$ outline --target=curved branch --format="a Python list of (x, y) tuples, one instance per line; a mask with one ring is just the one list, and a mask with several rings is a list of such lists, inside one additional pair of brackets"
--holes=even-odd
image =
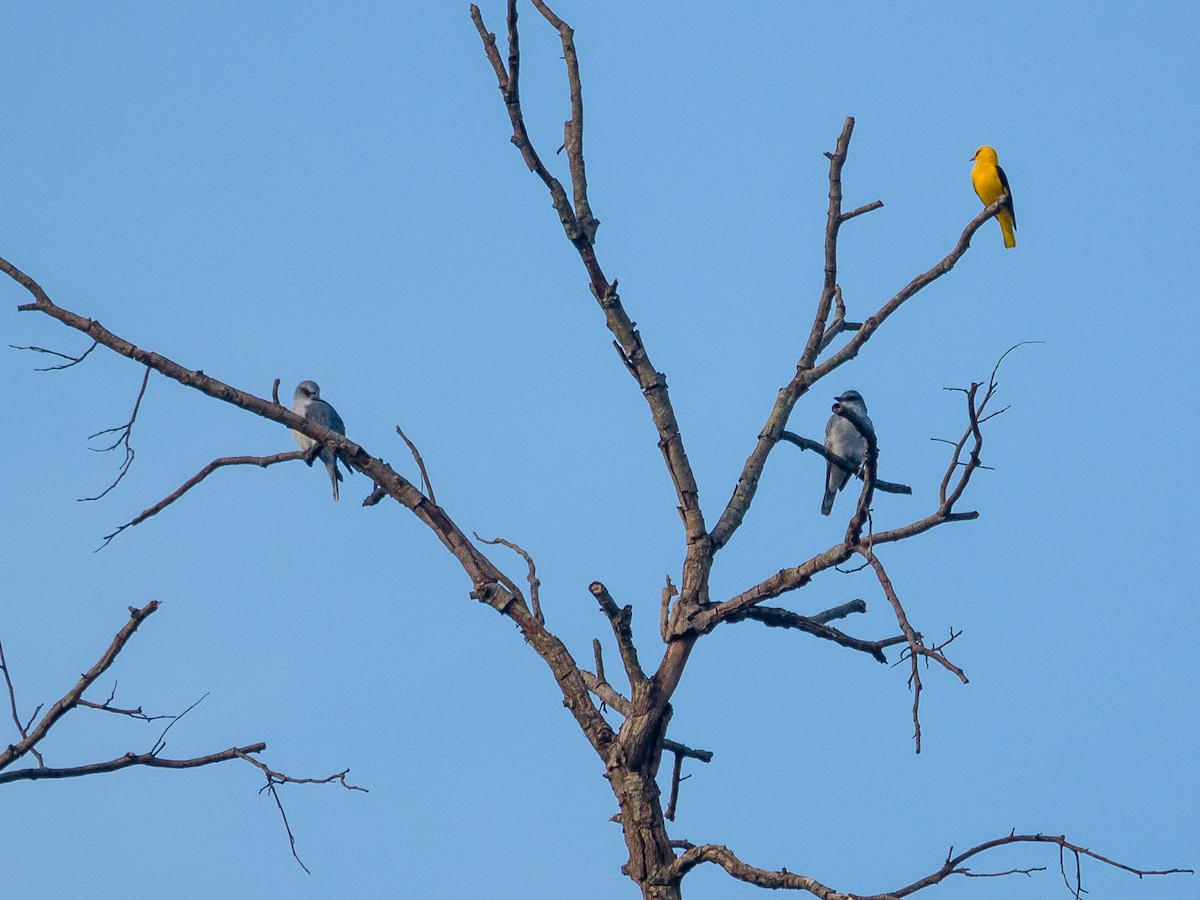
[[(475, 537), (484, 544), (505, 546), (520, 555), (527, 565), (528, 572), (527, 579), (530, 586), (530, 600), (534, 616), (541, 625), (545, 622), (540, 603), (540, 580), (537, 576), (536, 565), (531, 555), (519, 545), (501, 537), (492, 540), (484, 539), (475, 531)], [(424, 472), (424, 468), (414, 446), (413, 451), (417, 458), (428, 488), (429, 486), (428, 479)], [(430, 496), (432, 500), (432, 490), (430, 486)]]
[(175, 769), (196, 768), (237, 759), (246, 758), (246, 754), (262, 752), (266, 747), (265, 743), (259, 742), (242, 747), (236, 747), (199, 757), (187, 759), (171, 759), (158, 756), (153, 753), (127, 753), (120, 757), (108, 761), (72, 767), (53, 768), (37, 767), (0, 773), (0, 784), (23, 780), (61, 779), (112, 772), (135, 766)]
[[(811, 450), (817, 453), (827, 461), (853, 476), (857, 476), (859, 468), (826, 448), (822, 443), (785, 430), (780, 435), (781, 440), (797, 446), (804, 450)], [(899, 483), (894, 483), (876, 479), (875, 484), (875, 489), (887, 493), (912, 495), (912, 486)]]
[(34, 371), (42, 372), (49, 371), (58, 371), (70, 368), (84, 361), (89, 354), (99, 345), (94, 340), (85, 352), (77, 357), (36, 346), (28, 346), (8, 345), (13, 349), (30, 351), (55, 356), (59, 358), (69, 360), (63, 364), (35, 368)]
[[(1161, 870), (1138, 869), (1119, 862), (1067, 841), (1065, 837), (1044, 834), (1018, 835), (1014, 832), (1007, 836), (982, 843), (956, 856), (951, 849), (943, 866), (936, 871), (900, 889), (870, 896), (863, 896), (857, 900), (892, 900), (909, 896), (923, 889), (939, 883), (952, 875), (979, 876), (968, 869), (962, 868), (962, 863), (982, 853), (1000, 846), (1023, 843), (1050, 843), (1074, 855), (1078, 864), (1081, 857), (1087, 857), (1117, 869), (1142, 877), (1178, 874), (1195, 874), (1193, 869), (1174, 868)], [(1078, 899), (1084, 892), (1078, 879), (1072, 891)], [(1025, 873), (1030, 870), (1013, 870), (995, 875)]]
[(789, 872), (785, 869), (774, 871), (761, 869), (746, 864), (724, 845), (708, 844), (692, 847), (679, 856), (671, 867), (670, 878), (680, 878), (702, 863), (716, 863), (734, 878), (763, 888), (801, 890), (806, 891), (822, 900), (855, 900), (848, 895), (841, 893), (809, 877)]
[[(1067, 841), (1064, 836), (1042, 835), (1018, 835), (1014, 834), (980, 844), (957, 856), (948, 855), (945, 864), (935, 872), (898, 890), (872, 895), (846, 894), (824, 885), (809, 877), (789, 872), (785, 869), (775, 871), (760, 869), (744, 863), (725, 846), (712, 844), (688, 847), (671, 866), (670, 877), (680, 878), (701, 863), (715, 863), (725, 869), (733, 878), (765, 888), (807, 891), (822, 900), (897, 900), (939, 883), (952, 875), (971, 877), (1000, 877), (1012, 874), (1028, 874), (1042, 869), (1016, 869), (995, 873), (975, 873), (962, 867), (962, 862), (996, 847), (1020, 843), (1050, 843), (1074, 855), (1078, 864), (1081, 857), (1091, 858), (1104, 864), (1141, 877), (1177, 874), (1194, 874), (1194, 870), (1178, 868), (1159, 870), (1144, 870), (1126, 865)], [(1084, 892), (1079, 874), (1071, 893), (1079, 900)]]
[[(137, 525), (162, 511), (218, 469), (223, 467), (237, 465), (254, 465), (264, 468), (277, 463), (298, 459), (307, 461), (306, 451), (296, 450), (263, 457), (247, 456), (225, 457), (214, 460), (205, 466), (195, 475), (170, 494), (109, 534), (104, 536), (102, 544), (97, 550), (104, 548), (117, 536), (125, 530)], [(319, 445), (314, 444), (310, 451), (314, 449), (319, 450)]]
[(417, 447), (405, 434), (398, 424), (395, 429), (397, 433), (407, 445), (418, 466), (422, 479), (422, 484), (426, 494), (433, 503), (437, 502), (427, 470), (422, 457)]
[(739, 622), (749, 619), (761, 622), (768, 627), (773, 627), (799, 630), (847, 648), (866, 653), (881, 663), (888, 663), (882, 649), (904, 640), (892, 638), (881, 641), (868, 641), (855, 638), (816, 620), (782, 608), (754, 606), (742, 610), (727, 617), (725, 621), (732, 623)]
[(150, 371), (147, 367), (129, 420), (123, 425), (101, 430), (89, 436), (88, 440), (107, 434), (118, 434), (112, 445), (100, 448), (88, 448), (98, 452), (109, 452), (124, 444), (124, 457), (114, 481), (98, 495), (90, 497), (80, 498), (83, 502), (97, 501), (103, 498), (119, 484), (128, 472), (136, 455), (131, 445), (132, 429), (136, 421), (139, 410), (147, 388)]

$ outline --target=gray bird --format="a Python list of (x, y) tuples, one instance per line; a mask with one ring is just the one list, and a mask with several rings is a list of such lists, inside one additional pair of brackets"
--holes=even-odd
[[(342, 418), (330, 404), (321, 398), (319, 386), (313, 381), (306, 380), (299, 383), (295, 390), (292, 411), (301, 416), (345, 436), (345, 428)], [(336, 455), (332, 450), (323, 447), (317, 456), (325, 463), (331, 480), (334, 501), (339, 501), (338, 482), (344, 479), (338, 468)], [(291, 433), (302, 450), (307, 451), (317, 442), (311, 438), (293, 430)]]
[[(826, 449), (836, 454), (857, 467), (862, 465), (867, 452), (867, 440), (849, 420), (835, 414), (827, 421), (824, 444)], [(821, 509), (822, 514), (827, 516), (831, 513), (836, 493), (843, 488), (850, 478), (850, 473), (827, 461), (826, 487)], [(861, 395), (855, 390), (849, 390), (834, 399), (858, 414), (870, 426), (874, 428), (868, 417), (865, 403)]]

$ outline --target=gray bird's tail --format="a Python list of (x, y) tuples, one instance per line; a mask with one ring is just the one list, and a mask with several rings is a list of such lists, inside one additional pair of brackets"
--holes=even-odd
[(339, 495), (338, 482), (343, 480), (343, 476), (336, 466), (336, 461), (332, 461), (327, 464), (332, 486), (333, 499), (336, 503), (339, 499)]
[(831, 513), (837, 489), (832, 487), (827, 487), (822, 503), (821, 510), (822, 515), (829, 516)]

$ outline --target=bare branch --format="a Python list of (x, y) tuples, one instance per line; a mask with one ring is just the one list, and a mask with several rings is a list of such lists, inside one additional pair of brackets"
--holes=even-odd
[(685, 758), (693, 758), (705, 763), (710, 763), (714, 754), (710, 751), (699, 749), (694, 749), (672, 740), (668, 739), (663, 741), (663, 747), (664, 751), (670, 752), (681, 756)]
[(672, 582), (670, 575), (666, 575), (666, 583), (661, 593), (660, 622), (660, 634), (664, 643), (667, 643), (669, 639), (669, 627), (671, 599), (679, 594), (678, 590)]
[[(606, 675), (604, 669), (602, 646), (599, 639), (593, 639), (593, 651), (597, 682), (600, 684), (607, 684)], [(603, 697), (601, 699), (603, 704)]]
[(519, 98), (519, 39), (515, 0), (508, 0), (508, 66), (506, 72), (493, 36), (484, 26), (478, 7), (471, 6), (471, 15), (497, 77), (513, 129), (513, 140), (530, 170), (535, 172), (547, 187), (567, 237), (578, 252), (588, 274), (591, 290), (604, 312), (607, 326), (618, 344), (623, 361), (634, 376), (646, 400), (659, 436), (659, 446), (677, 495), (685, 529), (690, 564), (685, 564), (684, 595), (691, 596), (697, 592), (699, 580), (706, 566), (700, 559), (707, 553), (708, 537), (698, 498), (698, 488), (686, 454), (675, 413), (670, 400), (666, 377), (654, 368), (639, 333), (621, 303), (615, 280), (609, 283), (594, 252), (594, 233), (598, 223), (592, 216), (588, 199), (582, 152), (582, 97), (571, 29), (542, 2), (534, 3), (546, 20), (558, 30), (562, 39), (571, 95), (572, 119), (567, 124), (565, 144), (572, 175), (577, 209), (573, 210), (562, 186), (545, 168), (533, 145), (525, 124)]
[(533, 145), (525, 125), (520, 103), (519, 79), (520, 71), (520, 60), (517, 4), (515, 0), (508, 0), (508, 67), (506, 71), (493, 34), (486, 31), (478, 6), (471, 4), (470, 14), (484, 44), (485, 52), (494, 69), (514, 131), (511, 140), (521, 153), (528, 168), (540, 178), (551, 193), (552, 201), (568, 237), (573, 243), (584, 236), (561, 184), (545, 167)]
[(80, 363), (98, 346), (98, 341), (93, 341), (86, 351), (77, 357), (35, 346), (28, 346), (8, 345), (13, 349), (30, 351), (49, 355), (68, 360), (65, 364), (34, 368), (39, 372), (64, 370)]
[(573, 42), (573, 31), (565, 22), (552, 12), (542, 0), (533, 0), (533, 4), (554, 29), (559, 32), (567, 71), (571, 111), (571, 118), (564, 123), (564, 143), (571, 175), (576, 216), (580, 227), (589, 243), (594, 243), (595, 234), (600, 222), (593, 217), (587, 193), (586, 169), (583, 153), (583, 111), (582, 90), (577, 56)]
[(239, 757), (257, 768), (265, 774), (266, 783), (261, 791), (268, 791), (275, 803), (279, 812), (289, 840), (291, 852), (295, 860), (307, 874), (312, 874), (297, 854), (295, 838), (276, 787), (282, 784), (328, 784), (335, 781), (348, 790), (368, 793), (367, 789), (349, 784), (346, 780), (349, 768), (324, 778), (296, 778), (276, 772), (260, 761), (242, 753), (238, 753)]
[(172, 716), (170, 721), (164, 728), (152, 746), (150, 753), (156, 755), (166, 748), (165, 736), (178, 722), (207, 698), (208, 694), (207, 692), (176, 716)]
[(618, 649), (629, 681), (635, 687), (647, 679), (639, 661), (631, 630), (632, 606), (618, 607), (605, 586), (599, 582), (592, 582), (589, 586), (589, 590), (597, 600), (601, 609), (609, 620), (618, 645)]
[[(247, 456), (224, 457), (212, 461), (170, 494), (132, 519), (104, 537), (101, 545), (97, 550), (103, 549), (117, 536), (125, 530), (135, 526), (161, 512), (218, 469), (228, 466), (241, 465), (253, 465), (264, 468), (277, 463), (306, 458), (305, 451), (295, 450), (263, 457)], [(321, 446), (314, 444), (312, 449), (319, 451)]]
[(834, 285), (834, 317), (825, 330), (820, 342), (819, 352), (823, 352), (839, 335), (848, 331), (856, 331), (862, 327), (862, 323), (846, 321), (846, 309), (840, 285)]
[(681, 754), (674, 754), (674, 760), (672, 772), (669, 801), (664, 812), (664, 818), (669, 821), (674, 821), (676, 813), (679, 791), (679, 787), (682, 780), (681, 773), (683, 757)]
[(765, 870), (745, 864), (724, 845), (707, 844), (689, 848), (674, 861), (670, 875), (674, 877), (682, 877), (701, 863), (716, 863), (734, 878), (763, 888), (801, 890), (806, 891), (823, 900), (856, 900), (825, 885), (810, 877), (791, 873), (784, 869), (776, 871)]
[(80, 498), (82, 502), (96, 501), (102, 498), (117, 486), (127, 473), (136, 455), (130, 443), (132, 427), (136, 420), (147, 386), (151, 369), (147, 368), (129, 420), (123, 425), (103, 430), (89, 436), (88, 440), (107, 434), (117, 434), (116, 438), (111, 445), (100, 448), (89, 448), (96, 452), (108, 452), (123, 444), (124, 448), (124, 458), (119, 468), (117, 477), (106, 489), (96, 496)]
[[(545, 621), (540, 604), (540, 581), (537, 576), (535, 563), (530, 554), (517, 544), (500, 537), (491, 540), (483, 539), (475, 532), (475, 537), (483, 543), (490, 545), (502, 545), (519, 554), (527, 564), (528, 571), (527, 580), (530, 586), (530, 602), (534, 616), (540, 624), (544, 625)], [(423, 478), (425, 477), (423, 464), (421, 466)], [(430, 497), (432, 501), (432, 492), (430, 488)]]
[[(825, 153), (830, 160), (829, 175), (829, 202), (825, 238), (825, 253), (824, 282), (810, 334), (799, 363), (799, 367), (810, 368), (815, 361), (826, 327), (837, 284), (837, 241), (841, 224), (851, 216), (843, 216), (841, 211), (842, 195), (841, 173), (847, 159), (849, 146), (855, 123), (853, 117), (846, 117), (833, 154)], [(853, 215), (867, 211), (864, 207)], [(881, 207), (883, 202), (875, 201)]]
[(113, 772), (134, 766), (143, 766), (151, 768), (183, 769), (200, 767), (241, 758), (246, 754), (262, 752), (266, 747), (265, 743), (260, 742), (242, 747), (236, 747), (203, 756), (187, 759), (169, 759), (150, 753), (137, 754), (132, 752), (108, 761), (72, 767), (53, 768), (39, 767), (0, 772), (0, 784), (23, 780), (59, 779)]
[(884, 203), (880, 200), (876, 200), (845, 213), (842, 213), (839, 218), (839, 224), (863, 214), (883, 207)]
[[(1194, 874), (1192, 869), (1143, 870), (1128, 866), (1069, 842), (1063, 836), (1041, 835), (1018, 835), (1014, 834), (981, 844), (955, 857), (949, 857), (939, 870), (901, 889), (873, 895), (845, 894), (826, 886), (807, 876), (798, 875), (783, 869), (776, 871), (764, 870), (745, 864), (726, 847), (719, 845), (692, 845), (687, 842), (676, 842), (685, 852), (674, 861), (671, 876), (681, 877), (703, 862), (717, 863), (735, 878), (764, 888), (800, 890), (806, 891), (823, 900), (899, 900), (927, 887), (937, 884), (952, 875), (972, 877), (1000, 877), (1012, 874), (1030, 875), (1033, 871), (1043, 871), (1044, 867), (1017, 869), (993, 873), (974, 873), (962, 867), (962, 862), (998, 846), (1021, 843), (1050, 843), (1075, 856), (1077, 866), (1081, 857), (1087, 857), (1141, 877), (1176, 874)], [(1075, 886), (1067, 885), (1078, 900), (1084, 892), (1078, 880)]]
[[(758, 621), (769, 627), (792, 629), (803, 631), (809, 634), (870, 655), (879, 662), (886, 664), (887, 660), (882, 649), (885, 644), (878, 641), (867, 641), (852, 637), (834, 628), (788, 610), (774, 607), (753, 606), (739, 611), (728, 616), (725, 621), (732, 623), (743, 621), (748, 619)], [(894, 643), (894, 639), (889, 639), (888, 644)]]
[(408, 447), (418, 466), (421, 474), (423, 487), (430, 500), (435, 504), (437, 501), (424, 462), (416, 446), (405, 434), (399, 425), (396, 425), (396, 433), (402, 438)]
[[(793, 433), (785, 430), (780, 435), (780, 439), (797, 446), (804, 450), (812, 450), (837, 467), (857, 477), (859, 473), (859, 467), (827, 449), (822, 443)], [(887, 493), (912, 495), (912, 487), (908, 485), (877, 480), (875, 482), (875, 489)]]
[[(22, 739), (28, 739), (28, 728), (40, 710), (40, 706), (34, 711), (28, 723), (23, 723), (19, 715), (15, 693), (15, 689), (5, 656), (2, 642), (0, 642), (0, 671), (4, 678), (10, 702), (11, 715), (15, 725)], [(44, 761), (38, 750), (31, 746), (31, 750), (40, 765), (44, 765)]]
[(921, 731), (919, 717), (919, 706), (922, 684), (920, 679), (918, 661), (923, 657), (937, 662), (957, 676), (963, 684), (968, 684), (968, 679), (962, 669), (950, 662), (940, 650), (958, 636), (952, 633), (950, 640), (939, 646), (925, 647), (921, 637), (911, 626), (897, 594), (883, 566), (870, 548), (861, 546), (855, 549), (870, 563), (885, 594), (894, 611), (908, 645), (909, 658), (911, 665), (910, 683), (913, 691), (913, 716), (915, 749), (919, 755), (921, 748)]
[(856, 599), (840, 605), (815, 614), (808, 617), (813, 622), (823, 625), (831, 621), (840, 619), (852, 614), (865, 614), (867, 610), (867, 604), (861, 599)]
[(109, 697), (102, 705), (82, 698), (81, 697), (76, 705), (148, 722), (164, 719), (175, 719), (179, 716), (167, 714), (153, 715), (147, 715), (140, 706), (133, 708), (121, 708), (112, 706), (112, 702), (115, 696), (116, 682)]
[[(939, 883), (953, 875), (982, 877), (963, 868), (962, 864), (973, 857), (1000, 846), (1027, 843), (1047, 843), (1059, 846), (1060, 854), (1067, 852), (1073, 854), (1078, 868), (1082, 856), (1141, 877), (1177, 874), (1195, 874), (1194, 870), (1178, 868), (1155, 870), (1134, 868), (1067, 841), (1065, 836), (1046, 835), (1042, 834), (1022, 835), (1012, 834), (979, 844), (956, 856), (947, 855), (945, 863), (936, 871), (900, 889), (870, 896), (863, 896), (857, 900), (894, 900), (909, 896), (923, 889)], [(1018, 869), (1000, 873), (988, 873), (988, 877), (997, 877), (1008, 874), (1027, 874), (1031, 871), (1041, 871), (1044, 867), (1037, 869)], [(1068, 887), (1078, 900), (1084, 892), (1078, 879), (1076, 885)]]
[(580, 670), (581, 676), (589, 692), (595, 695), (604, 704), (627, 718), (631, 713), (630, 701), (617, 691), (607, 680), (603, 670), (602, 656), (600, 652), (600, 642), (594, 638), (593, 643), (594, 653), (597, 657), (598, 674), (594, 674), (584, 669)]

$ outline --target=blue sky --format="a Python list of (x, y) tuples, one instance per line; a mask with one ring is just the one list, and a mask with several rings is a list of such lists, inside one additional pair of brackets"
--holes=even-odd
[[(947, 252), (977, 209), (968, 159), (981, 143), (996, 145), (1015, 192), (1018, 248), (1006, 252), (991, 222), (955, 270), (919, 296), (794, 411), (791, 430), (819, 437), (834, 394), (860, 389), (881, 437), (881, 476), (915, 485), (913, 497), (877, 496), (876, 525), (899, 525), (931, 510), (946, 448), (963, 423), (959, 386), (983, 379), (1007, 347), (1029, 339), (999, 373), (1006, 412), (988, 428), (985, 463), (965, 503), (983, 514), (881, 553), (916, 627), (933, 636), (962, 628), (953, 656), (972, 679), (966, 688), (938, 670), (925, 674), (923, 753), (913, 755), (905, 673), (829, 645), (743, 623), (701, 641), (674, 702), (673, 737), (715, 752), (711, 766), (690, 763), (673, 837), (726, 844), (750, 864), (803, 872), (850, 892), (893, 889), (938, 867), (947, 852), (1016, 830), (1054, 832), (1139, 867), (1197, 866), (1200, 852), (1194, 503), (1196, 218), (1190, 207), (1199, 13), (1190, 5), (966, 4), (592, 4), (562, 0), (554, 8), (575, 27), (584, 80), (588, 170), (601, 259), (668, 381), (711, 525), (727, 498), (778, 389), (790, 378), (820, 293), (827, 162), (845, 115), (858, 119), (843, 184), (848, 208), (880, 198), (887, 205), (842, 229), (840, 279), (852, 316), (865, 315)], [(643, 656), (657, 657), (657, 591), (682, 560), (682, 533), (645, 405), (620, 362), (544, 190), (508, 142), (509, 124), (465, 4), (23, 4), (7, 7), (0, 176), (0, 254), (39, 280), (55, 300), (137, 343), (260, 395), (312, 377), (342, 414), (352, 438), (416, 478), (396, 424), (421, 446), (440, 501), (465, 530), (521, 542), (537, 559), (548, 623), (582, 663), (607, 628), (585, 587), (599, 579), (634, 610)], [(24, 712), (60, 696), (124, 623), (126, 606), (163, 601), (92, 696), (173, 713), (210, 694), (167, 738), (179, 757), (264, 739), (268, 763), (295, 776), (350, 772), (371, 794), (293, 787), (282, 793), (309, 876), (296, 865), (256, 770), (237, 766), (6, 785), (0, 856), (11, 896), (241, 896), (258, 889), (293, 897), (636, 897), (600, 763), (560, 704), (552, 678), (508, 622), (466, 597), (469, 582), (428, 531), (394, 503), (361, 509), (369, 485), (351, 476), (335, 506), (320, 467), (224, 470), (165, 513), (93, 553), (102, 537), (217, 457), (292, 449), (281, 428), (153, 376), (134, 433), (130, 475), (100, 503), (76, 503), (110, 483), (119, 460), (87, 451), (86, 435), (126, 420), (142, 375), (106, 351), (63, 373), (34, 373), (44, 358), (4, 349), (0, 377), (23, 430), (0, 477), (11, 527), (0, 551), (0, 631)], [(774, 452), (746, 525), (717, 560), (712, 591), (725, 597), (835, 542), (851, 502), (820, 517), (821, 462), (786, 445)], [(533, 137), (551, 163), (568, 109), (558, 40), (529, 7), (523, 16), (524, 104)], [(148, 749), (159, 729), (77, 710), (43, 745), (49, 765), (70, 765)], [(1034, 879), (960, 880), (926, 892), (947, 898), (1063, 897), (1054, 853), (1025, 849), (979, 862), (979, 871), (1047, 864)], [(785, 604), (809, 613), (861, 596), (870, 608), (846, 629), (872, 639), (897, 630), (878, 587), (864, 574), (823, 576)], [(81, 351), (87, 343), (48, 319), (14, 310), (28, 295), (0, 283), (2, 343)], [(1091, 897), (1192, 898), (1194, 876), (1147, 881), (1089, 866)], [(684, 882), (690, 900), (758, 896), (712, 867)], [(488, 26), (503, 33), (503, 3), (481, 3)]]

